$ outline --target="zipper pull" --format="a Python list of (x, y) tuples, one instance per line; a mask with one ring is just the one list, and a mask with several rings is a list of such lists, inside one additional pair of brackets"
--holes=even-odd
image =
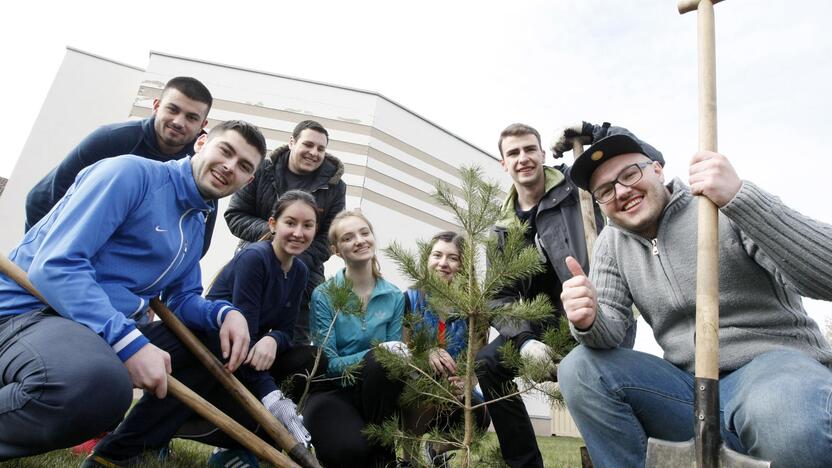
[(283, 270), (284, 279), (288, 279), (288, 272), (284, 271)]
[(653, 255), (659, 256), (659, 252), (657, 244), (657, 238), (655, 238), (651, 240), (651, 242), (653, 247), (652, 250)]

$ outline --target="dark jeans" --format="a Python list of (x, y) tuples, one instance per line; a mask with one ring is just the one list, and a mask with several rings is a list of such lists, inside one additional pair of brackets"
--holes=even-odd
[[(543, 467), (543, 462), (529, 416), (522, 398), (518, 395), (512, 398), (504, 399), (488, 405), (488, 410), (498, 438), (502, 455), (506, 463), (513, 468), (526, 467)], [(517, 388), (513, 380), (517, 376), (515, 370), (506, 367), (502, 364), (499, 349), (507, 340), (501, 335), (480, 350), (477, 356), (476, 373), (486, 401), (490, 401), (509, 393), (516, 392)]]
[(311, 394), (303, 412), (305, 424), (311, 435), (318, 459), (328, 468), (365, 467), (376, 467), (395, 466), (395, 454), (392, 448), (371, 443), (362, 432), (367, 424), (381, 424), (398, 411), (398, 400), (404, 385), (401, 381), (388, 379), (385, 371), (375, 358), (372, 351), (365, 355), (362, 367), (356, 383), (350, 387), (340, 387), (317, 391)]
[[(122, 460), (135, 456), (146, 450), (157, 450), (165, 445), (194, 414), (191, 409), (170, 395), (161, 400), (146, 392), (140, 401), (135, 405), (122, 423), (96, 446), (95, 451), (108, 458)], [(257, 425), (254, 421), (196, 358), (162, 322), (154, 322), (141, 329), (153, 344), (171, 354), (172, 375), (188, 387), (227, 413), (252, 431)], [(222, 446), (237, 447), (236, 443), (212, 426), (202, 426), (204, 432), (182, 435)], [(216, 352), (216, 336), (207, 337), (196, 333), (197, 337)], [(302, 372), (298, 369), (283, 369), (278, 376)], [(309, 363), (310, 359), (297, 359), (305, 365)], [(283, 360), (277, 358), (276, 365)], [(306, 355), (312, 355), (307, 349)]]
[(132, 399), (132, 386), (126, 368), (109, 345), (86, 326), (48, 312), (34, 311), (12, 317), (0, 318), (0, 460), (28, 456), (72, 446), (98, 435), (122, 418)]

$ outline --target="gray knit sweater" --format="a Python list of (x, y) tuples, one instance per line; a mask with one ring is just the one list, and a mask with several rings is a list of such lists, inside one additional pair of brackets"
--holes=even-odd
[[(832, 226), (811, 219), (785, 206), (779, 199), (746, 180), (737, 194), (719, 213), (720, 273), (720, 371), (729, 371), (741, 367), (757, 355), (770, 350), (786, 348), (800, 350), (828, 366), (832, 361), (832, 350), (817, 325), (803, 309), (801, 296), (832, 301)], [(697, 201), (681, 181), (675, 178), (669, 186), (673, 196), (661, 215), (656, 239), (648, 239), (611, 224), (598, 236), (589, 278), (597, 289), (599, 308), (597, 318), (587, 331), (572, 330), (577, 340), (587, 346), (598, 348), (614, 348), (623, 340), (633, 302), (652, 328), (655, 338), (664, 351), (664, 358), (680, 368), (693, 372), (695, 319)]]

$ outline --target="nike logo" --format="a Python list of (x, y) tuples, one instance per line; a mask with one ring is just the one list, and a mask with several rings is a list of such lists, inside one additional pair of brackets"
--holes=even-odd
[(155, 228), (155, 231), (158, 232), (167, 232), (167, 230), (161, 229), (161, 227), (157, 225)]

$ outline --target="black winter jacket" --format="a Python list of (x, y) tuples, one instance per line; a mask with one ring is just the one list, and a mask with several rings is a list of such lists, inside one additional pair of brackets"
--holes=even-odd
[[(289, 153), (289, 146), (281, 146), (266, 157), (256, 171), (254, 180), (234, 194), (224, 215), (225, 219), (232, 234), (241, 239), (241, 245), (256, 241), (269, 231), (268, 219), (275, 201), (280, 195), (294, 188), (287, 186), (286, 176)], [(312, 192), (318, 206), (322, 210), (317, 235), (308, 249), (299, 257), (309, 269), (309, 278), (308, 291), (324, 281), (323, 263), (329, 259), (331, 253), (327, 236), (330, 224), (335, 215), (344, 209), (345, 205), (346, 184), (341, 180), (344, 170), (343, 162), (326, 152), (324, 161), (317, 171), (316, 187)]]
[[(537, 234), (534, 241), (542, 261), (549, 262), (561, 284), (572, 276), (565, 263), (566, 256), (573, 256), (586, 272), (590, 271), (578, 189), (569, 178), (570, 167), (566, 165), (545, 168), (546, 192), (539, 202), (536, 217)], [(543, 328), (557, 324), (548, 320), (540, 324), (534, 324), (524, 321), (511, 321), (497, 320), (492, 324), (504, 337), (513, 338), (523, 333), (530, 333), (539, 337)], [(528, 297), (532, 282), (540, 277), (534, 277), (519, 282), (501, 291), (492, 303), (492, 306), (505, 305), (521, 299), (533, 299)], [(509, 223), (519, 222), (515, 214), (516, 192), (513, 186), (503, 206), (503, 219), (495, 226), (494, 230), (499, 246), (504, 245)], [(596, 226), (599, 232), (604, 225), (603, 216), (595, 206)], [(553, 319), (561, 315), (562, 306), (559, 297), (554, 305), (556, 312)], [(551, 287), (560, 289), (560, 284)]]

